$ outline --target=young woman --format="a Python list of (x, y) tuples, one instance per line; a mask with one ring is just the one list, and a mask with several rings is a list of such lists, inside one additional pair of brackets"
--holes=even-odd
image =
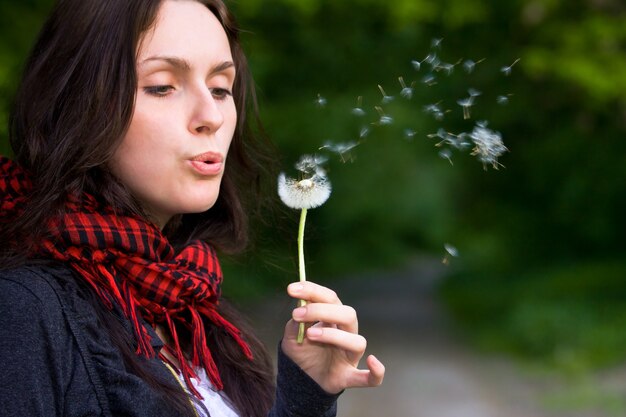
[[(254, 94), (235, 24), (222, 0), (59, 0), (41, 33), (27, 64), (11, 117), (11, 144), (16, 156), (0, 160), (0, 416), (42, 416), (330, 416), (336, 413), (336, 398), (346, 388), (381, 384), (385, 368), (373, 355), (366, 358), (367, 369), (357, 369), (367, 341), (358, 334), (355, 310), (341, 304), (333, 290), (311, 283), (289, 285), (288, 295), (310, 303), (294, 310), (279, 346), (276, 384), (268, 354), (234, 310), (220, 299), (221, 272), (215, 251), (235, 252), (246, 244), (246, 203), (254, 200), (250, 185), (258, 183), (268, 156), (256, 139), (246, 111), (254, 106)], [(295, 343), (298, 322), (313, 323), (303, 344)]]

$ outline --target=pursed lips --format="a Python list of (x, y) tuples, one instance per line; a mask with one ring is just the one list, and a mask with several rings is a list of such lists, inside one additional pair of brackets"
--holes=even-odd
[(224, 158), (223, 157), (220, 153), (214, 152), (207, 152), (197, 155), (192, 158), (191, 157), (191, 161), (195, 161), (202, 162), (209, 164), (214, 163), (222, 163)]
[(213, 152), (204, 152), (206, 153), (199, 154), (191, 158), (189, 161), (191, 165), (198, 174), (210, 176), (216, 175), (222, 172), (223, 167), (224, 163), (224, 158), (221, 153)]

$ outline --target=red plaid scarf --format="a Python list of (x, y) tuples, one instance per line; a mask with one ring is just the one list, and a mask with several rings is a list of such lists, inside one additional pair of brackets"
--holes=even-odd
[[(194, 241), (177, 254), (158, 228), (140, 218), (114, 214), (111, 208), (102, 206), (93, 196), (85, 195), (81, 200), (69, 199), (65, 216), (49, 222), (53, 238), (39, 243), (37, 250), (38, 255), (65, 262), (91, 286), (108, 309), (117, 303), (134, 327), (138, 355), (154, 357), (155, 353), (150, 343), (150, 335), (139, 319), (139, 315), (153, 327), (159, 324), (168, 327), (173, 340), (165, 348), (177, 358), (188, 389), (195, 395), (202, 398), (189, 379), (197, 376), (183, 354), (176, 331), (175, 322), (189, 328), (192, 336), (191, 364), (205, 369), (213, 385), (218, 389), (224, 388), (205, 338), (203, 318), (223, 329), (235, 339), (247, 357), (252, 360), (252, 354), (237, 328), (223, 318), (216, 310), (221, 292), (222, 273), (214, 250), (204, 242)], [(0, 219), (7, 220), (19, 214), (26, 200), (26, 192), (32, 188), (28, 174), (15, 163), (0, 155)]]

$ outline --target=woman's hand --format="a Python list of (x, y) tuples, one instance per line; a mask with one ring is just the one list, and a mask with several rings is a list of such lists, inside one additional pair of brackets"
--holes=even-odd
[[(334, 291), (311, 282), (289, 284), (288, 294), (297, 299), (307, 300), (307, 305), (293, 310), (292, 319), (287, 323), (282, 343), (282, 350), (328, 393), (334, 394), (351, 387), (360, 387), (377, 386), (382, 383), (385, 371), (384, 365), (372, 355), (366, 357), (367, 371), (356, 368), (366, 349), (366, 339), (358, 333), (357, 315), (353, 308), (342, 304)], [(302, 345), (296, 342), (299, 322), (314, 323), (306, 332), (306, 336)]]

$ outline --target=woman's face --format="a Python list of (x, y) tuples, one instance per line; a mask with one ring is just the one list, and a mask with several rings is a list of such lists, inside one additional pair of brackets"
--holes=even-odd
[(237, 116), (232, 94), (235, 70), (227, 35), (217, 19), (203, 4), (189, 0), (180, 1), (166, 0), (161, 6), (155, 26), (144, 35), (138, 51), (137, 66), (138, 85), (134, 113), (128, 130), (110, 165), (113, 172), (129, 189), (161, 228), (173, 215), (206, 211), (213, 206), (218, 196), (228, 151), (236, 125)]

